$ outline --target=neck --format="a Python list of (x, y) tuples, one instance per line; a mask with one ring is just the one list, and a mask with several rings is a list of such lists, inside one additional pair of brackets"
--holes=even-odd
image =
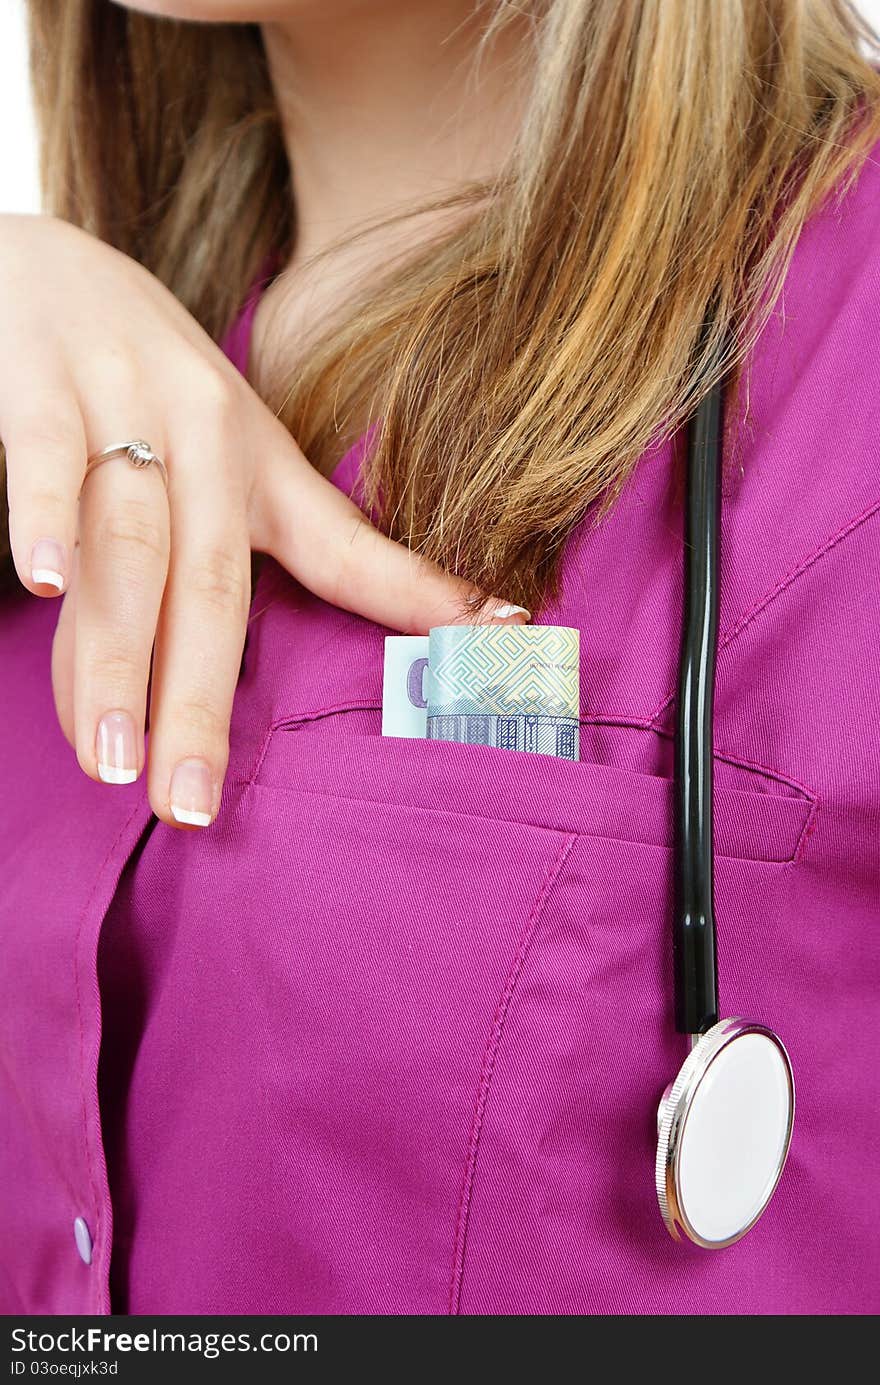
[(493, 179), (508, 155), (520, 115), (521, 96), (515, 60), (522, 40), (522, 26), (513, 22), (476, 58), (485, 23), (485, 8), (471, 0), (332, 0), (307, 0), (290, 17), (264, 26), (264, 38), (292, 170), (298, 235), (292, 263), (302, 264), (367, 224), (448, 195), (471, 182)]

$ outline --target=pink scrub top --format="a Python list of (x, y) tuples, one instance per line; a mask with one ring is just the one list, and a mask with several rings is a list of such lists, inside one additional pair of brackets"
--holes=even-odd
[[(561, 596), (540, 617), (582, 630), (581, 762), (379, 735), (384, 629), (319, 601), (269, 561), (256, 586), (231, 730), (231, 758), (218, 821), (205, 831), (181, 833), (151, 815), (143, 785), (104, 787), (83, 776), (55, 721), (48, 664), (58, 605), (20, 593), (3, 606), (0, 837), (0, 1306), (6, 1313), (290, 1313), (859, 1314), (880, 1310), (880, 666), (880, 145), (845, 200), (815, 214), (800, 238), (780, 303), (753, 354), (747, 417), (736, 419), (727, 455), (716, 720), (716, 884), (722, 1013), (771, 1023), (790, 1047), (799, 1103), (788, 1169), (766, 1215), (742, 1243), (717, 1253), (672, 1243), (660, 1220), (653, 1183), (657, 1101), (685, 1053), (671, 1022), (672, 721), (681, 623), (683, 437), (646, 452), (607, 522), (582, 526), (567, 548)], [(334, 473), (337, 486), (355, 486), (357, 452)], [(243, 367), (249, 315), (227, 345)]]

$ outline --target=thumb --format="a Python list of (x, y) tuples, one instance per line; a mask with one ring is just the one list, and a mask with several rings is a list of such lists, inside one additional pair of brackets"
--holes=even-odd
[(311, 466), (294, 444), (292, 457), (275, 452), (262, 464), (255, 484), (260, 487), (252, 502), (256, 531), (251, 537), (255, 547), (270, 554), (309, 590), (326, 601), (402, 633), (425, 634), (432, 626), (462, 623), (525, 623), (531, 618), (529, 612), (498, 597), (490, 597), (478, 611), (475, 607), (483, 595), (472, 585), (445, 572), (441, 567), (380, 533), (353, 502)]

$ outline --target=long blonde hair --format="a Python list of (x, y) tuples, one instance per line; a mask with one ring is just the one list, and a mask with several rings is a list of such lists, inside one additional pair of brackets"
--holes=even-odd
[[(536, 610), (553, 587), (565, 538), (589, 510), (603, 516), (646, 446), (674, 432), (721, 372), (736, 374), (772, 308), (804, 220), (830, 195), (844, 193), (880, 132), (880, 75), (864, 52), (875, 39), (848, 0), (485, 0), (487, 42), (514, 16), (532, 15), (527, 114), (510, 161), (492, 187), (463, 190), (471, 212), (361, 293), (309, 357), (293, 386), (281, 371), (260, 386), (315, 464), (326, 471), (366, 418), (380, 419), (366, 472), (366, 492), (389, 532), (475, 583)], [(258, 28), (178, 23), (128, 12), (101, 0), (29, 0), (46, 208), (85, 227), (144, 263), (167, 284), (214, 337), (222, 335), (267, 256), (288, 254), (296, 234), (289, 170)], [(714, 305), (714, 329), (700, 335), (709, 304)]]

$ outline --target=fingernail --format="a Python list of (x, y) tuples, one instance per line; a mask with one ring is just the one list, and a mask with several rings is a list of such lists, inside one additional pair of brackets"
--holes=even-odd
[(31, 552), (31, 577), (35, 585), (50, 585), (60, 592), (64, 588), (67, 563), (67, 556), (65, 547), (53, 539), (43, 538), (34, 543)]
[(523, 615), (527, 621), (531, 619), (531, 613), (525, 608), (508, 603), (499, 603), (493, 607), (487, 607), (487, 610), (494, 619), (505, 619), (517, 615)]
[(189, 758), (178, 763), (173, 771), (170, 788), (170, 806), (172, 815), (177, 822), (198, 826), (209, 826), (212, 820), (213, 796), (213, 778), (210, 766), (203, 759)]
[(127, 711), (114, 711), (104, 714), (97, 726), (96, 753), (99, 776), (103, 782), (117, 784), (132, 783), (138, 777), (137, 754), (137, 736), (133, 719)]

